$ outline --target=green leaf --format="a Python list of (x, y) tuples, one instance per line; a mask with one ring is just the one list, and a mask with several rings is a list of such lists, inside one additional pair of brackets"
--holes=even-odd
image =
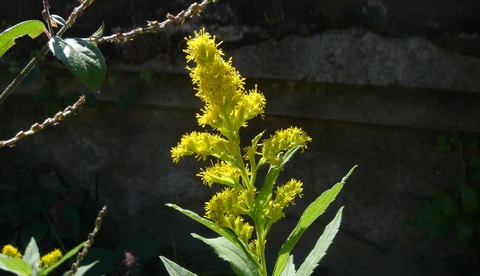
[(98, 92), (103, 82), (106, 71), (106, 66), (104, 58), (100, 50), (96, 46), (85, 39), (63, 39), (55, 35), (48, 43), (50, 50), (87, 88), (94, 92)]
[(105, 27), (104, 21), (103, 23), (102, 21), (102, 25), (93, 33), (91, 37), (101, 37), (103, 34)]
[(184, 268), (172, 261), (165, 257), (161, 256), (160, 257), (160, 258), (164, 265), (166, 269), (170, 276), (197, 276), (194, 273)]
[[(280, 173), (283, 169), (285, 165), (289, 162), (294, 155), (302, 146), (295, 146), (286, 152), (283, 157), (282, 163), (278, 166), (274, 165), (270, 165), (269, 169), (265, 178), (264, 183), (260, 192), (256, 198), (253, 209), (253, 216), (258, 217), (263, 216), (265, 210), (272, 195), (272, 190), (275, 183)], [(261, 136), (257, 136), (254, 140), (259, 139)]]
[(27, 35), (33, 39), (40, 35), (42, 32), (46, 31), (46, 28), (42, 21), (36, 20), (29, 20), (20, 23), (14, 26), (7, 29), (0, 34), (0, 57), (10, 48), (15, 44), (15, 40), (20, 37)]
[(98, 263), (99, 263), (99, 261), (95, 261), (87, 265), (83, 265), (78, 267), (77, 270), (74, 275), (77, 276), (82, 276), (86, 273), (94, 266)]
[(52, 20), (56, 23), (62, 26), (63, 26), (67, 23), (66, 22), (62, 17), (58, 15), (53, 14), (49, 17), (51, 17), (51, 21)]
[(40, 272), (40, 275), (46, 275), (51, 272), (51, 271), (73, 256), (83, 247), (84, 243), (85, 242), (82, 242), (74, 248), (72, 249), (68, 252), (58, 261), (54, 264), (46, 268)]
[(452, 196), (450, 194), (446, 193), (440, 193), (435, 195), (434, 194), (434, 198), (439, 204), (442, 208), (444, 214), (449, 218), (453, 218), (458, 216), (459, 214), (459, 208), (456, 202)]
[(24, 260), (15, 258), (11, 258), (7, 256), (3, 255), (0, 255), (0, 269), (14, 273), (14, 274), (24, 276), (28, 276), (32, 274), (32, 269), (28, 263)]
[(198, 222), (207, 227), (228, 240), (243, 251), (250, 259), (250, 260), (255, 262), (259, 268), (258, 262), (256, 262), (254, 257), (251, 254), (247, 246), (244, 242), (239, 239), (235, 234), (219, 226), (213, 222), (202, 217), (192, 211), (184, 209), (174, 204), (167, 203), (166, 206), (173, 208), (178, 211), (192, 219)]
[(316, 267), (320, 261), (325, 255), (328, 248), (332, 242), (338, 231), (342, 219), (342, 215), (343, 207), (341, 207), (337, 213), (335, 217), (326, 227), (323, 233), (318, 240), (313, 249), (309, 254), (295, 275), (302, 276), (306, 276), (311, 275)]
[(25, 253), (22, 258), (25, 261), (33, 268), (37, 270), (39, 265), (40, 255), (38, 247), (34, 238), (32, 237), (25, 250)]
[(330, 189), (321, 194), (315, 201), (308, 206), (302, 215), (297, 225), (280, 249), (275, 266), (274, 270), (273, 275), (280, 275), (287, 263), (290, 253), (299, 239), (305, 231), (320, 215), (324, 213), (327, 208), (330, 204), (334, 200), (341, 190), (343, 186), (354, 170), (358, 166), (354, 166), (340, 182), (336, 184)]
[(293, 257), (293, 255), (290, 255), (287, 262), (285, 269), (282, 272), (280, 276), (287, 276), (296, 275), (295, 267)]
[(479, 202), (478, 196), (475, 190), (463, 183), (460, 183), (460, 192), (462, 200), (462, 208), (467, 212), (472, 215), (478, 214)]
[(469, 216), (465, 214), (461, 216), (460, 216), (458, 220), (455, 223), (455, 228), (456, 226), (458, 240), (462, 243), (466, 243), (474, 233), (475, 228), (475, 224), (473, 219)]
[(248, 276), (259, 276), (260, 274), (259, 269), (256, 263), (251, 260), (243, 251), (230, 241), (223, 237), (208, 239), (193, 233), (192, 236), (196, 238), (201, 240), (212, 247), (219, 257), (230, 263), (233, 270), (237, 275)]

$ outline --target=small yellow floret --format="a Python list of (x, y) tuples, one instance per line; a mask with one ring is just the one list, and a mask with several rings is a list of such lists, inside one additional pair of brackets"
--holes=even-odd
[(47, 254), (43, 256), (40, 260), (40, 266), (43, 268), (48, 267), (54, 264), (59, 260), (62, 258), (62, 254), (60, 250), (58, 249), (54, 249), (54, 250)]
[(8, 244), (3, 247), (1, 253), (4, 255), (14, 258), (18, 258), (18, 259), (22, 258), (22, 254), (21, 253), (17, 248), (12, 245)]

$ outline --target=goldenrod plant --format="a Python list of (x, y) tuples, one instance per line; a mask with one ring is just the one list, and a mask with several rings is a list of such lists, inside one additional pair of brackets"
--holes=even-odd
[[(212, 165), (201, 170), (198, 175), (206, 186), (220, 185), (224, 187), (205, 203), (205, 213), (204, 217), (173, 204), (168, 205), (219, 234), (219, 238), (205, 238), (196, 234), (191, 234), (196, 238), (201, 240), (212, 247), (219, 257), (229, 262), (234, 272), (239, 275), (268, 275), (265, 252), (268, 234), (272, 228), (273, 224), (285, 216), (284, 209), (303, 195), (303, 182), (294, 178), (281, 185), (276, 184), (280, 172), (298, 151), (303, 151), (312, 140), (305, 131), (297, 127), (291, 127), (277, 131), (268, 138), (263, 139), (264, 131), (253, 138), (250, 145), (242, 147), (240, 129), (247, 126), (248, 121), (264, 113), (266, 102), (264, 95), (255, 88), (248, 90), (244, 88), (245, 80), (232, 65), (232, 59), (225, 60), (224, 55), (214, 37), (203, 29), (187, 39), (186, 58), (188, 62), (194, 62), (195, 66), (191, 67), (187, 66), (198, 97), (203, 101), (204, 105), (197, 117), (198, 123), (203, 128), (211, 128), (211, 131), (192, 132), (183, 136), (177, 146), (172, 148), (171, 155), (174, 162), (178, 162), (182, 157), (193, 155), (199, 160), (210, 160)], [(341, 181), (325, 192), (306, 208), (295, 227), (279, 251), (272, 275), (310, 275), (327, 250), (339, 228), (343, 207), (339, 209), (335, 217), (327, 226), (303, 264), (297, 269), (294, 264), (292, 250), (304, 232), (326, 209), (338, 194), (355, 167)], [(161, 259), (170, 275), (196, 275), (161, 255)], [(259, 169), (263, 166), (270, 166), (262, 182), (259, 179)]]
[[(3, 246), (0, 256), (0, 269), (6, 271), (19, 275), (25, 276), (34, 275), (46, 275), (53, 271), (57, 267), (65, 261), (77, 253), (83, 245), (83, 243), (70, 251), (63, 255), (60, 249), (55, 249), (48, 253), (40, 257), (39, 249), (34, 238), (31, 239), (25, 250), (23, 255), (17, 248), (10, 244)], [(86, 270), (94, 264), (92, 264), (88, 267), (81, 268)]]

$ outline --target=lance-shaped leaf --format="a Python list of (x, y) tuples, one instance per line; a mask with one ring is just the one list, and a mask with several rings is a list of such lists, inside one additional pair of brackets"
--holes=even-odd
[(30, 265), (24, 260), (17, 258), (11, 258), (7, 256), (3, 255), (0, 254), (0, 269), (7, 271), (9, 271), (17, 275), (26, 276), (28, 276), (32, 274), (32, 269)]
[(7, 29), (0, 34), (0, 57), (10, 48), (15, 44), (15, 40), (20, 37), (27, 35), (34, 39), (46, 30), (45, 26), (42, 21), (36, 20), (29, 20), (20, 23)]
[(298, 241), (305, 231), (320, 215), (324, 213), (327, 208), (330, 204), (336, 197), (339, 193), (346, 182), (348, 178), (353, 172), (356, 167), (355, 165), (340, 182), (336, 184), (330, 189), (321, 194), (315, 201), (308, 206), (300, 218), (298, 223), (285, 242), (282, 246), (279, 252), (275, 266), (274, 270), (273, 275), (277, 276), (281, 274), (287, 263), (290, 253)]
[(232, 232), (226, 229), (221, 227), (215, 223), (200, 216), (196, 213), (192, 211), (182, 208), (174, 204), (168, 203), (167, 206), (173, 208), (178, 211), (192, 219), (198, 222), (207, 227), (228, 240), (237, 247), (243, 251), (246, 256), (254, 263), (259, 267), (259, 264), (255, 260), (248, 249), (246, 244), (241, 240)]
[(219, 257), (230, 263), (232, 269), (237, 275), (248, 276), (260, 276), (259, 269), (255, 262), (254, 262), (239, 248), (227, 239), (223, 237), (214, 238), (208, 239), (193, 233), (192, 236), (196, 238), (201, 240), (212, 247)]
[(98, 92), (103, 82), (106, 72), (106, 67), (105, 60), (100, 50), (96, 46), (85, 39), (63, 39), (55, 35), (48, 43), (50, 51), (88, 88), (94, 92)]
[(170, 276), (196, 276), (196, 274), (184, 268), (172, 261), (165, 257), (161, 256), (160, 257), (160, 258), (164, 265), (166, 269)]
[(342, 215), (343, 207), (341, 207), (337, 213), (335, 217), (326, 227), (323, 233), (320, 237), (312, 251), (309, 254), (295, 275), (298, 276), (307, 276), (311, 275), (316, 267), (320, 261), (325, 255), (328, 248), (332, 242), (338, 231), (342, 219)]

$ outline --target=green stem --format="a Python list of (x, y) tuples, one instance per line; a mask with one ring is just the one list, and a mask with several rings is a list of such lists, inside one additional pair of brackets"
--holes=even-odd
[(37, 54), (22, 70), (5, 89), (1, 94), (0, 97), (0, 106), (4, 101), (13, 91), (23, 80), (27, 75), (34, 67), (47, 52), (48, 50), (48, 45), (45, 45)]
[(257, 229), (257, 235), (259, 250), (260, 254), (259, 258), (260, 268), (260, 275), (265, 276), (267, 276), (267, 271), (265, 254), (266, 240), (266, 233), (262, 230), (264, 229)]

